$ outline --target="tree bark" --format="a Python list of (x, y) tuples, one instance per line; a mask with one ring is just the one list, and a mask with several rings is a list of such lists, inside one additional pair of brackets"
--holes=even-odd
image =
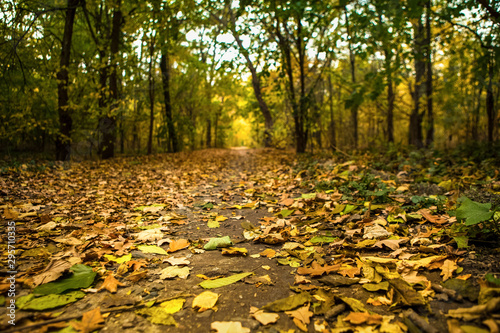
[(427, 124), (426, 143), (426, 147), (429, 148), (433, 144), (434, 140), (434, 126), (433, 103), (433, 80), (432, 59), (431, 26), (430, 16), (431, 12), (431, 0), (426, 1), (426, 47), (426, 86), (427, 108)]
[(149, 128), (147, 148), (147, 153), (149, 156), (152, 152), (153, 135), (154, 125), (154, 111), (155, 93), (153, 69), (154, 55), (154, 35), (151, 39), (150, 52), (149, 75), (149, 91), (150, 111)]
[(236, 30), (236, 20), (232, 11), (232, 9), (229, 9), (231, 18), (231, 31), (241, 53), (244, 57), (246, 61), (247, 66), (251, 73), (252, 81), (252, 85), (255, 96), (258, 102), (259, 108), (263, 116), (265, 121), (264, 142), (263, 142), (265, 147), (272, 147), (272, 142), (273, 130), (274, 122), (270, 111), (266, 102), (263, 98), (262, 93), (262, 89), (260, 79), (257, 73), (257, 71), (250, 57), (248, 51), (244, 47), (242, 42), (240, 36)]
[(111, 57), (111, 70), (109, 76), (109, 83), (111, 103), (111, 108), (100, 120), (102, 136), (102, 143), (100, 151), (101, 157), (103, 159), (113, 158), (115, 154), (116, 128), (116, 115), (114, 115), (114, 111), (118, 106), (119, 93), (118, 90), (118, 57), (122, 23), (121, 0), (117, 0), (113, 13), (110, 47)]
[(174, 123), (173, 124), (172, 107), (170, 93), (170, 64), (168, 50), (163, 50), (162, 53), (160, 63), (160, 67), (162, 74), (163, 91), (165, 108), (165, 113), (168, 133), (169, 151), (174, 152), (178, 152), (178, 143)]
[[(356, 83), (356, 71), (355, 73), (356, 68), (355, 57), (354, 52), (352, 48), (352, 43), (351, 39), (352, 39), (346, 7), (345, 12), (346, 25), (348, 38), (349, 56), (350, 67), (351, 71), (351, 80), (354, 87)], [(351, 108), (351, 121), (353, 140), (353, 147), (357, 149), (358, 143), (358, 114), (359, 106), (358, 101), (353, 101)]]
[(487, 87), (486, 102), (486, 106), (488, 125), (488, 143), (493, 143), (494, 139), (495, 118), (496, 118), (494, 106), (493, 81), (494, 71), (494, 66), (492, 56), (490, 52), (488, 62), (488, 73), (489, 79)]
[(330, 115), (329, 135), (330, 139), (330, 149), (334, 151), (336, 150), (337, 143), (336, 142), (335, 120), (334, 114), (333, 97), (333, 86), (331, 80), (331, 75), (329, 75), (328, 78), (329, 101)]
[(58, 98), (58, 109), (60, 132), (56, 140), (56, 160), (69, 160), (71, 156), (71, 141), (72, 119), (72, 111), (69, 102), (68, 86), (69, 82), (68, 68), (70, 63), (70, 55), (74, 21), (77, 6), (79, 5), (80, 0), (68, 0), (67, 5), (64, 31), (63, 36), (60, 63), (60, 68), (57, 74)]
[(415, 77), (415, 85), (413, 95), (414, 107), (410, 116), (409, 129), (409, 144), (419, 148), (423, 148), (422, 127), (422, 120), (423, 116), (420, 111), (422, 82), (425, 72), (425, 63), (423, 57), (424, 29), (421, 18), (420, 16), (416, 23), (412, 23), (414, 32), (414, 55)]

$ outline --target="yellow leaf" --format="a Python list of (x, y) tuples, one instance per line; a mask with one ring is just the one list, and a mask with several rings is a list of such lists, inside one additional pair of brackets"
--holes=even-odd
[(443, 281), (445, 281), (453, 276), (454, 271), (458, 268), (454, 261), (447, 259), (446, 259), (441, 267), (441, 274), (439, 274), (443, 276)]
[(194, 298), (192, 305), (193, 308), (199, 308), (198, 312), (202, 312), (212, 308), (214, 307), (219, 297), (219, 294), (214, 293), (210, 291), (205, 291), (200, 294)]
[(165, 308), (165, 311), (168, 313), (172, 314), (177, 312), (181, 310), (182, 309), (185, 302), (185, 299), (179, 298), (171, 300), (167, 301), (166, 301), (160, 304), (161, 307)]
[(218, 333), (249, 333), (252, 331), (248, 328), (242, 327), (242, 326), (241, 322), (220, 322), (216, 321), (218, 322), (213, 322), (211, 325), (211, 329), (216, 331)]
[(222, 222), (228, 219), (228, 218), (222, 215), (218, 215), (220, 216), (216, 216), (215, 221), (220, 222)]

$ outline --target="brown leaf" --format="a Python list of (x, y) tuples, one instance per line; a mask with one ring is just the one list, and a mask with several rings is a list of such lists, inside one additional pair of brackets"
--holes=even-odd
[(432, 215), (429, 209), (421, 209), (417, 212), (420, 214), (428, 221), (432, 223), (439, 224), (443, 224), (448, 222), (449, 221), (449, 217), (447, 218), (444, 216), (440, 216)]
[(129, 280), (133, 282), (137, 282), (142, 279), (146, 277), (147, 273), (147, 271), (138, 271), (134, 272), (125, 278), (128, 280)]
[(335, 265), (331, 266), (325, 265), (324, 267), (319, 264), (316, 261), (312, 262), (312, 263), (310, 268), (302, 267), (297, 268), (297, 273), (301, 275), (321, 276), (321, 275), (336, 271), (341, 267), (340, 264)]
[(114, 274), (109, 274), (105, 279), (103, 283), (99, 289), (98, 290), (106, 289), (107, 290), (112, 293), (115, 293), (117, 290), (119, 285), (120, 286), (124, 286), (126, 285), (122, 283), (117, 280), (113, 275)]
[(33, 277), (34, 287), (39, 285), (57, 280), (64, 272), (69, 271), (67, 270), (74, 264), (66, 260), (52, 260), (47, 266), (42, 273), (38, 275)]
[(83, 314), (81, 322), (72, 321), (70, 323), (74, 328), (80, 332), (85, 333), (89, 333), (102, 328), (103, 327), (104, 319), (101, 314), (100, 307), (94, 309)]

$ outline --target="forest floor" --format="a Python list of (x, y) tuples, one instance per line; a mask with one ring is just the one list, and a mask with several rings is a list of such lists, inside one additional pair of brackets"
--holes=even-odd
[[(23, 164), (0, 169), (0, 295), (0, 332), (120, 332), (436, 332), (500, 332), (500, 252), (498, 212), (500, 184), (498, 171), (467, 163), (451, 167), (439, 160), (432, 161), (429, 169), (403, 158), (391, 167), (380, 158), (336, 156), (297, 156), (289, 150), (211, 149), (194, 152), (46, 165)], [(16, 309), (9, 307), (15, 293)], [(471, 200), (459, 199), (465, 193)]]

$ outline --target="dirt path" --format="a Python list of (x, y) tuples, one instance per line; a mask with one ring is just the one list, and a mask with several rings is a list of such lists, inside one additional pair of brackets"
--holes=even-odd
[[(100, 307), (105, 319), (93, 328), (102, 327), (101, 332), (209, 332), (213, 322), (237, 322), (252, 332), (285, 332), (302, 330), (324, 332), (363, 331), (404, 332), (413, 324), (423, 330), (447, 330), (448, 310), (476, 305), (478, 283), (470, 283), (464, 297), (452, 290), (440, 287), (443, 279), (443, 265), (459, 264), (464, 272), (447, 271), (451, 277), (471, 275), (479, 277), (481, 270), (498, 271), (498, 264), (490, 254), (479, 258), (441, 243), (443, 239), (433, 234), (438, 225), (430, 226), (424, 221), (387, 223), (389, 212), (403, 195), (367, 213), (362, 203), (342, 199), (340, 192), (316, 193), (313, 185), (323, 180), (332, 180), (345, 170), (357, 171), (350, 163), (338, 167), (327, 160), (323, 173), (316, 173), (317, 163), (299, 164), (289, 152), (236, 149), (232, 150), (209, 150), (180, 154), (65, 165), (40, 172), (29, 171), (5, 174), (1, 177), (3, 221), (15, 221), (18, 248), (16, 298), (28, 295), (50, 263), (75, 259), (99, 272), (83, 298), (66, 306), (40, 311), (25, 309), (16, 311), (16, 327), (46, 322), (50, 320), (83, 314)], [(209, 290), (218, 295), (216, 304), (201, 312), (193, 307), (194, 298), (206, 290), (199, 285), (205, 280), (231, 276), (242, 273), (254, 273), (239, 281)], [(162, 307), (146, 301), (182, 299), (183, 305), (172, 314), (155, 317), (151, 311)], [(227, 254), (227, 247), (208, 251), (203, 247), (212, 239), (226, 236), (240, 249)], [(250, 313), (252, 307), (260, 309), (267, 305), (267, 313), (280, 316), (266, 326)], [(166, 277), (165, 269), (189, 267), (189, 276)], [(372, 239), (365, 237), (369, 226), (377, 226), (386, 235)], [(119, 282), (115, 293), (102, 284), (110, 274)], [(272, 302), (294, 295), (302, 295), (306, 301), (288, 299), (285, 304), (268, 306)], [(169, 254), (148, 253), (142, 245), (156, 245)], [(1, 307), (0, 313), (4, 330), (9, 327), (6, 307)], [(66, 327), (64, 332), (75, 332), (68, 320), (62, 320), (58, 329)], [(124, 264), (114, 261), (127, 255), (132, 255)], [(174, 248), (174, 243), (187, 240), (185, 247)], [(4, 277), (3, 291), (5, 296), (9, 285)], [(3, 272), (7, 269), (5, 253), (2, 258)], [(4, 230), (1, 244), (7, 244)], [(426, 318), (431, 326), (418, 321)], [(227, 332), (240, 332), (233, 328)]]

